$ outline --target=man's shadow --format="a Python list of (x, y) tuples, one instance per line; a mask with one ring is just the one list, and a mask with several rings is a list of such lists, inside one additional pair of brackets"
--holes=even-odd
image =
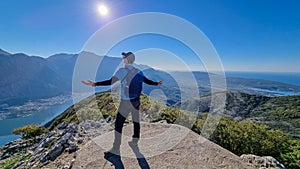
[(129, 146), (133, 151), (137, 159), (139, 165), (141, 169), (150, 169), (149, 165), (144, 156), (140, 151), (138, 146), (136, 145), (130, 144), (129, 142)]
[[(129, 146), (133, 151), (135, 155), (139, 165), (141, 169), (150, 169), (150, 167), (144, 156), (140, 151), (138, 146), (137, 145), (137, 144), (134, 145), (129, 143)], [(116, 169), (124, 169), (124, 165), (121, 159), (120, 155), (111, 154), (111, 152), (108, 156), (108, 154), (105, 154), (104, 158), (108, 161), (112, 163), (112, 164), (115, 168)], [(103, 169), (105, 166), (104, 164)]]

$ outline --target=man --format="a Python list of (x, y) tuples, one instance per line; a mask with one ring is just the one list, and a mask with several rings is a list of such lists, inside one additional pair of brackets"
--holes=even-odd
[(149, 85), (155, 85), (160, 86), (162, 83), (162, 81), (156, 82), (150, 80), (144, 76), (143, 72), (134, 67), (133, 64), (135, 60), (135, 55), (131, 52), (126, 52), (128, 53), (123, 52), (122, 55), (125, 66), (124, 68), (120, 68), (111, 79), (99, 82), (87, 81), (80, 81), (84, 84), (92, 86), (104, 86), (111, 85), (120, 80), (121, 82), (121, 101), (119, 106), (117, 115), (115, 123), (115, 136), (113, 146), (108, 152), (105, 152), (105, 157), (115, 155), (120, 155), (120, 148), (122, 131), (124, 123), (127, 117), (130, 112), (132, 113), (132, 118), (134, 126), (134, 133), (132, 137), (132, 141), (128, 142), (132, 146), (137, 146), (138, 141), (140, 137), (140, 121), (139, 117), (140, 97), (142, 89), (142, 84), (143, 82)]

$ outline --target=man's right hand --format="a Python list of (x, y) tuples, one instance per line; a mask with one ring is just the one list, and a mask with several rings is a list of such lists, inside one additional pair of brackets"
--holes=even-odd
[(161, 86), (162, 84), (162, 80), (161, 80), (158, 82), (158, 86)]
[(96, 83), (90, 80), (86, 81), (88, 82), (82, 80), (81, 82), (86, 85), (95, 86)]

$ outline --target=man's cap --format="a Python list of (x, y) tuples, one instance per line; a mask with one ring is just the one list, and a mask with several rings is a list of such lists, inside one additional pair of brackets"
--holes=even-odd
[(123, 52), (121, 53), (122, 55), (124, 60), (126, 57), (129, 63), (133, 63), (135, 60), (135, 55), (131, 52)]
[(131, 55), (135, 55), (131, 52), (122, 52), (123, 59), (124, 58), (126, 58)]

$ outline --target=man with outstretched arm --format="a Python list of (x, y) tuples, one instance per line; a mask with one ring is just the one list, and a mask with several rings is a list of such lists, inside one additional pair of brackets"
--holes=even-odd
[(81, 81), (83, 84), (93, 86), (104, 86), (111, 85), (120, 80), (121, 82), (121, 101), (119, 106), (117, 115), (115, 123), (115, 136), (113, 146), (108, 152), (105, 152), (105, 156), (118, 155), (120, 154), (120, 150), (122, 131), (124, 123), (127, 117), (130, 112), (132, 113), (132, 117), (134, 129), (134, 133), (132, 137), (132, 141), (128, 142), (132, 146), (137, 146), (140, 136), (140, 120), (139, 115), (140, 101), (140, 97), (142, 90), (142, 83), (145, 83), (149, 85), (155, 85), (159, 86), (162, 85), (162, 81), (156, 82), (153, 81), (144, 76), (143, 72), (134, 67), (133, 64), (135, 60), (135, 55), (131, 52), (126, 52), (128, 53), (123, 52), (122, 55), (125, 66), (119, 69), (111, 79), (99, 82), (87, 81)]

